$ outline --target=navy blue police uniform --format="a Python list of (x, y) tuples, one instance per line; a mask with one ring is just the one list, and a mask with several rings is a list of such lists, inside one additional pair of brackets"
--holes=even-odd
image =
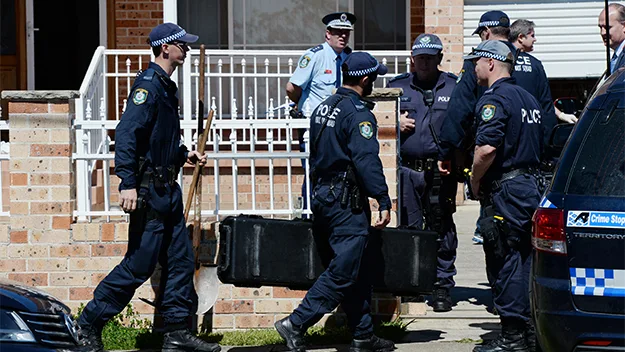
[[(468, 131), (470, 132), (475, 120), (474, 111), (478, 100), (482, 95), (485, 89), (477, 85), (477, 79), (475, 75), (475, 66), (471, 60), (465, 60), (461, 71), (458, 77), (457, 85), (452, 94), (450, 102), (454, 107), (449, 113), (444, 123), (439, 137), (441, 143), (438, 160), (452, 160), (454, 149), (462, 148)], [(516, 78), (516, 84), (528, 91), (540, 103), (542, 110), (546, 113), (543, 117), (543, 135), (546, 143), (551, 131), (557, 122), (549, 84), (544, 68), (540, 60), (529, 54), (519, 51), (508, 41), (502, 41), (508, 46), (517, 59), (513, 67), (512, 77)], [(477, 33), (486, 27), (502, 26), (507, 28), (510, 22), (506, 14), (500, 11), (489, 11), (482, 15), (478, 27), (473, 34)]]
[[(495, 158), (480, 182), (480, 197), (485, 216), (481, 221), (487, 265), (487, 271), (491, 281), (494, 305), (501, 319), (504, 331), (521, 331), (521, 337), (530, 317), (529, 296), (529, 278), (531, 243), (531, 218), (540, 201), (536, 171), (539, 166), (543, 149), (543, 129), (542, 125), (544, 112), (536, 99), (526, 91), (515, 83), (515, 78), (509, 77), (497, 80), (483, 95), (478, 102), (474, 112), (478, 119), (476, 138), (476, 146), (491, 146), (496, 148)], [(485, 351), (498, 350), (485, 347)]]
[[(101, 329), (106, 322), (123, 310), (133, 297), (136, 289), (149, 279), (158, 262), (162, 268), (160, 288), (161, 294), (157, 305), (165, 323), (166, 331), (174, 331), (186, 328), (188, 317), (194, 313), (192, 309), (198, 300), (193, 282), (194, 270), (194, 255), (183, 212), (182, 191), (176, 180), (179, 171), (187, 159), (188, 151), (180, 140), (180, 117), (178, 113), (178, 88), (160, 65), (151, 62), (146, 70), (137, 76), (130, 91), (127, 106), (116, 129), (115, 173), (121, 180), (119, 191), (136, 189), (138, 196), (138, 209), (130, 213), (130, 219), (127, 251), (123, 259), (100, 283), (94, 291), (94, 298), (89, 302), (80, 316), (79, 323), (81, 327)], [(176, 41), (187, 43), (197, 41), (197, 36), (188, 34), (175, 24), (167, 23), (156, 27), (150, 35), (151, 46), (155, 46)], [(220, 347), (213, 345), (211, 351), (218, 351)], [(208, 349), (199, 348), (202, 352)]]
[[(457, 234), (452, 215), (455, 211), (455, 198), (457, 190), (457, 181), (451, 177), (435, 178), (441, 184), (436, 195), (432, 193), (434, 178), (438, 170), (436, 164), (438, 153), (438, 146), (430, 127), (431, 125), (436, 135), (440, 135), (442, 124), (447, 115), (450, 96), (455, 86), (457, 77), (451, 73), (439, 72), (438, 78), (433, 87), (428, 87), (425, 82), (420, 82), (415, 73), (405, 73), (389, 80), (388, 88), (403, 88), (403, 94), (400, 99), (400, 113), (408, 113), (407, 117), (415, 120), (415, 129), (400, 134), (401, 180), (401, 224), (421, 229), (425, 227), (440, 232), (441, 237), (438, 253), (437, 286), (449, 289), (455, 286), (454, 277), (456, 273), (455, 265), (457, 244)], [(425, 53), (423, 46), (434, 50), (434, 54), (439, 54), (443, 46), (435, 35), (422, 34), (415, 41), (413, 48), (413, 56)], [(424, 217), (432, 219), (435, 214), (425, 214), (433, 202), (437, 202), (441, 210), (439, 228), (432, 228), (432, 224), (424, 223)], [(431, 197), (438, 197), (432, 202)], [(439, 47), (433, 48), (437, 43)]]
[[(376, 198), (380, 210), (391, 210), (391, 203), (380, 159), (376, 120), (371, 111), (374, 104), (361, 96), (352, 89), (340, 86), (335, 93), (317, 107), (310, 119), (312, 181), (313, 185), (311, 200), (314, 232), (318, 245), (328, 247), (333, 254), (325, 270), (307, 293), (302, 302), (290, 316), (276, 323), (276, 328), (292, 350), (302, 350), (303, 346), (291, 341), (289, 331), (303, 332), (341, 304), (348, 318), (348, 324), (356, 341), (374, 338), (372, 319), (370, 313), (372, 286), (372, 248), (369, 244), (371, 233), (371, 214), (367, 197)], [(381, 65), (369, 54), (360, 52), (351, 54), (343, 65), (343, 72), (347, 75), (376, 77), (387, 72), (386, 66)], [(355, 184), (360, 190), (360, 196), (354, 189)]]

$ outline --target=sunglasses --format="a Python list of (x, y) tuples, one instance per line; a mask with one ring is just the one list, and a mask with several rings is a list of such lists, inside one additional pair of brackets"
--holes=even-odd
[(167, 44), (176, 46), (177, 47), (184, 52), (185, 52), (191, 49), (190, 48), (187, 43), (181, 42), (169, 42), (171, 43), (167, 43)]

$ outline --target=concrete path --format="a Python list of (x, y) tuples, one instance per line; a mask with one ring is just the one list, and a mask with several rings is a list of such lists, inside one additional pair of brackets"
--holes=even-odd
[[(482, 340), (494, 339), (499, 332), (499, 319), (487, 310), (492, 303), (490, 290), (487, 285), (485, 270), (484, 256), (482, 246), (473, 244), (472, 237), (480, 206), (475, 202), (469, 202), (459, 207), (454, 217), (458, 232), (459, 244), (456, 266), (458, 273), (456, 277), (456, 287), (452, 292), (452, 297), (456, 304), (451, 312), (443, 313), (434, 313), (426, 303), (410, 303), (407, 311), (420, 312), (413, 315), (403, 314), (402, 318), (412, 321), (408, 327), (408, 332), (403, 341), (397, 344), (397, 352), (425, 351), (432, 352), (470, 352)], [(282, 352), (287, 350), (284, 344), (258, 347), (236, 347), (222, 346), (222, 352)], [(347, 351), (349, 345), (335, 345), (331, 346), (313, 346), (308, 351), (323, 352)]]
[[(482, 340), (494, 339), (499, 332), (499, 318), (488, 312), (492, 303), (490, 290), (487, 285), (485, 270), (484, 256), (482, 246), (473, 244), (472, 237), (480, 206), (475, 202), (469, 202), (459, 207), (454, 217), (457, 228), (459, 240), (459, 245), (456, 265), (458, 273), (456, 277), (456, 287), (452, 292), (453, 299), (456, 304), (451, 312), (443, 313), (434, 313), (429, 305), (425, 303), (409, 303), (408, 311), (419, 312), (420, 314), (409, 315), (405, 314), (401, 317), (412, 322), (408, 327), (409, 331), (401, 343), (396, 344), (399, 352), (417, 351), (446, 352), (470, 352)], [(263, 352), (286, 351), (285, 346), (265, 346), (263, 347), (224, 347), (222, 351), (235, 352)], [(316, 346), (309, 349), (310, 351), (321, 352), (348, 351), (348, 345), (337, 345), (324, 347)]]

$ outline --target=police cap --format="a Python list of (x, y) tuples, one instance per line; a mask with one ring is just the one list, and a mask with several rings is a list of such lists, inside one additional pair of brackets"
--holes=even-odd
[(514, 63), (513, 55), (509, 47), (501, 41), (497, 40), (487, 40), (480, 43), (477, 48), (474, 48), (470, 54), (463, 57), (466, 60), (470, 60), (483, 57), (496, 59), (496, 60), (509, 63)]
[(440, 54), (443, 48), (442, 42), (436, 35), (432, 34), (424, 34), (426, 33), (420, 35), (416, 38), (412, 47), (412, 56), (423, 55), (421, 54), (430, 55), (436, 55)]
[(322, 21), (326, 26), (326, 28), (344, 29), (353, 30), (353, 26), (357, 19), (355, 15), (351, 13), (347, 12), (339, 12), (335, 13), (331, 13), (323, 17)]
[(350, 76), (367, 76), (372, 74), (383, 75), (388, 72), (388, 68), (384, 65), (380, 64), (373, 56), (366, 52), (354, 52), (349, 55), (342, 66), (343, 72)]
[(149, 35), (149, 43), (151, 47), (156, 47), (168, 43), (175, 41), (187, 43), (195, 43), (198, 39), (199, 36), (187, 33), (183, 28), (173, 23), (168, 22), (160, 24), (153, 29), (152, 30)]
[(474, 35), (481, 32), (483, 30), (488, 27), (510, 27), (510, 20), (507, 14), (501, 11), (493, 10), (494, 11), (489, 11), (483, 14), (480, 18), (477, 29), (472, 33)]

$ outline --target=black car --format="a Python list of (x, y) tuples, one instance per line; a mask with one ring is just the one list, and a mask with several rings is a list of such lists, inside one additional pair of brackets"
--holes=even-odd
[[(597, 91), (587, 105), (566, 143), (551, 185), (545, 194), (534, 216), (532, 240), (534, 249), (530, 282), (530, 294), (532, 313), (536, 326), (538, 342), (543, 351), (625, 351), (625, 69), (614, 73)], [(557, 126), (552, 140), (567, 136), (566, 126)]]
[(14, 282), (0, 279), (0, 348), (1, 352), (24, 351), (65, 351), (76, 347), (78, 339), (78, 326), (70, 314), (70, 309), (58, 300), (43, 291)]

